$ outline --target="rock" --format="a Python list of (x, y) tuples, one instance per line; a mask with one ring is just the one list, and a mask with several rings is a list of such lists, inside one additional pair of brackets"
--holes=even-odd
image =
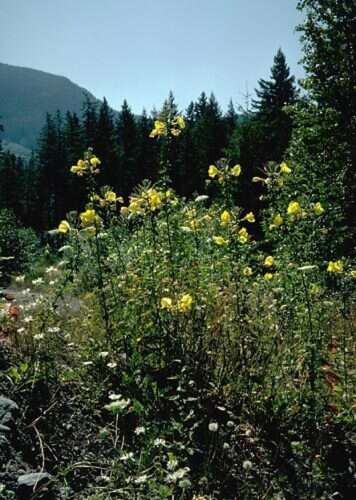
[(21, 498), (30, 498), (35, 489), (42, 487), (51, 479), (51, 475), (47, 473), (43, 472), (41, 473), (30, 473), (24, 474), (18, 477), (17, 482), (17, 491)]
[(19, 410), (19, 408), (17, 404), (13, 401), (12, 400), (5, 397), (0, 396), (0, 425), (6, 427), (8, 431), (9, 429), (8, 424), (12, 424), (10, 423), (13, 422), (15, 416)]

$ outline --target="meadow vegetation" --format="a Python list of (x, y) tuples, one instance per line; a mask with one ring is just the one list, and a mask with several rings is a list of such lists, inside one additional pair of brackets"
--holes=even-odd
[[(355, 417), (356, 180), (355, 1), (300, 0), (297, 7), (306, 14), (301, 26), (306, 74), (303, 96), (296, 89), (282, 52), (277, 53), (271, 81), (261, 80), (256, 110), (237, 119), (233, 109), (223, 118), (213, 95), (208, 102), (205, 95), (183, 115), (179, 114), (172, 94), (153, 118), (141, 117), (139, 149), (126, 133), (137, 125), (126, 104), (118, 122), (119, 149), (115, 146), (113, 122), (106, 101), (99, 118), (88, 102), (83, 125), (69, 113), (75, 133), (68, 133), (66, 146), (60, 128), (48, 116), (47, 135), (39, 154), (41, 189), (33, 198), (31, 192), (37, 189), (30, 174), (19, 211), (16, 161), (4, 154), (0, 205), (14, 210), (0, 210), (0, 278), (5, 289), (0, 305), (0, 499), (85, 500), (134, 499), (229, 500), (346, 500), (356, 498)], [(16, 224), (14, 213), (25, 223), (28, 218), (38, 233)], [(48, 223), (57, 226), (44, 236)], [(62, 168), (74, 150), (77, 156)], [(230, 130), (219, 143), (225, 126)], [(66, 210), (73, 199), (73, 211)]]
[[(32, 280), (32, 291), (38, 289), (34, 300), (24, 302), (16, 319), (10, 317), (2, 328), (9, 340), (0, 385), (22, 405), (21, 423), (23, 433), (22, 455), (35, 469), (52, 473), (52, 477), (32, 498), (134, 498), (244, 499), (253, 498), (351, 498), (354, 478), (353, 445), (353, 419), (355, 378), (354, 349), (356, 270), (349, 259), (324, 260), (322, 241), (327, 236), (326, 223), (330, 208), (314, 197), (295, 190), (298, 167), (291, 162), (271, 165), (258, 177), (250, 180), (264, 185), (264, 209), (259, 215), (241, 210), (234, 201), (244, 169), (225, 160), (207, 167), (207, 194), (188, 200), (178, 197), (171, 188), (162, 162), (162, 182), (138, 186), (127, 202), (108, 187), (98, 186), (95, 179), (104, 166), (90, 149), (70, 170), (86, 185), (88, 202), (82, 214), (70, 213), (51, 234), (59, 247), (57, 260)], [(186, 125), (181, 117), (166, 121), (156, 120), (151, 136), (169, 145)], [(256, 223), (263, 229), (264, 238), (254, 239)], [(16, 282), (29, 279), (18, 275)]]

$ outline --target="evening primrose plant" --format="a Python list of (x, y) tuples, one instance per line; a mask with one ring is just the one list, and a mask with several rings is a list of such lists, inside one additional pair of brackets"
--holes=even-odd
[[(169, 149), (184, 129), (184, 120), (170, 114), (158, 117), (150, 136), (162, 146), (162, 178), (156, 183), (143, 181), (126, 200), (109, 186), (98, 186), (98, 175), (105, 167), (90, 149), (70, 170), (86, 184), (88, 199), (82, 213), (70, 213), (51, 234), (60, 241), (59, 264), (45, 275), (46, 296), (20, 320), (23, 355), (34, 361), (35, 370), (17, 371), (25, 384), (56, 382), (63, 391), (73, 391), (68, 400), (79, 400), (85, 410), (78, 410), (78, 421), (91, 422), (90, 439), (81, 437), (77, 455), (59, 464), (50, 463), (60, 482), (64, 475), (78, 498), (236, 498), (274, 498), (326, 499), (323, 488), (329, 495), (355, 471), (350, 460), (350, 472), (337, 473), (325, 460), (325, 444), (339, 428), (348, 431), (352, 416), (355, 381), (354, 348), (355, 313), (352, 304), (356, 281), (356, 268), (344, 257), (322, 253), (328, 207), (321, 198), (294, 188), (296, 166), (288, 162), (270, 165), (252, 181), (262, 183), (264, 209), (259, 214), (244, 210), (234, 203), (244, 169), (223, 159), (207, 167), (207, 193), (188, 200), (178, 196), (170, 186)], [(263, 228), (264, 238), (255, 240), (256, 224)], [(287, 474), (284, 465), (287, 459), (291, 469)], [(81, 476), (81, 491), (74, 479)]]

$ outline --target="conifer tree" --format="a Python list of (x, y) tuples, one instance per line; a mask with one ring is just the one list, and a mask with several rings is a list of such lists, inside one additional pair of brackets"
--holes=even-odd
[(291, 76), (289, 68), (286, 63), (286, 59), (281, 49), (279, 49), (274, 59), (274, 63), (271, 69), (271, 76), (270, 80), (259, 79), (259, 87), (256, 91), (257, 99), (253, 101), (254, 108), (256, 112), (255, 117), (261, 129), (261, 135), (264, 139), (259, 148), (260, 162), (274, 161), (279, 162), (282, 160), (290, 139), (292, 128), (292, 122), (290, 116), (286, 113), (285, 106), (293, 104), (296, 99), (296, 90), (294, 82), (294, 76)]
[(139, 164), (138, 159), (138, 131), (135, 118), (126, 100), (124, 100), (119, 115), (116, 126), (119, 149), (119, 161), (122, 177), (120, 191), (123, 194), (128, 195), (132, 190), (143, 178), (142, 165)]
[(23, 171), (23, 162), (20, 158), (16, 158), (16, 156), (8, 152), (2, 152), (0, 159), (0, 208), (12, 210), (17, 218), (23, 218), (23, 190), (24, 186)]
[[(75, 113), (67, 112), (66, 115), (63, 132), (65, 145), (67, 165), (67, 169), (69, 169), (71, 165), (75, 165), (80, 157), (81, 159), (85, 149), (84, 142), (84, 136), (81, 124), (79, 118)], [(67, 204), (68, 209), (77, 210), (82, 209), (85, 198), (85, 186), (81, 179), (74, 175), (70, 175), (68, 180), (66, 206)]]
[(47, 113), (46, 122), (40, 137), (38, 155), (39, 181), (40, 202), (39, 211), (39, 224), (42, 229), (47, 229), (55, 226), (60, 219), (64, 217), (66, 212), (65, 199), (65, 187), (67, 179), (69, 175), (67, 162), (65, 157), (64, 144), (62, 133), (62, 122), (60, 114), (58, 112), (54, 118)]
[(94, 151), (98, 156), (105, 167), (102, 169), (101, 178), (103, 183), (111, 186), (116, 189), (120, 187), (122, 183), (118, 166), (117, 142), (115, 136), (115, 130), (113, 113), (108, 104), (106, 98), (104, 98), (99, 110), (96, 128), (96, 134), (94, 144)]
[(83, 120), (83, 125), (84, 145), (85, 149), (94, 147), (97, 134), (97, 106), (87, 94), (85, 94), (85, 99), (83, 105), (83, 110), (82, 114)]
[(213, 93), (208, 100), (204, 91), (200, 96), (195, 106), (195, 114), (196, 118), (193, 131), (193, 140), (195, 157), (194, 162), (194, 172), (192, 172), (196, 188), (199, 192), (203, 191), (205, 182), (207, 169), (210, 164), (215, 162), (220, 159), (226, 146), (226, 132), (222, 113), (218, 103)]
[[(344, 223), (343, 237), (344, 243), (342, 252), (355, 253), (356, 232), (356, 99), (356, 0), (299, 0), (298, 7), (305, 15), (304, 21), (298, 28), (302, 35), (304, 54), (303, 62), (308, 77), (302, 82), (311, 99), (297, 111), (296, 118), (298, 123), (297, 134), (293, 143), (293, 154), (308, 172), (323, 168), (325, 184), (323, 191), (324, 195), (342, 215), (341, 219), (333, 224), (336, 231)], [(311, 129), (319, 132), (310, 134)]]
[(158, 141), (152, 141), (149, 135), (153, 127), (153, 120), (147, 114), (146, 110), (144, 109), (141, 115), (138, 119), (137, 127), (138, 141), (138, 157), (137, 161), (140, 166), (141, 180), (146, 179), (153, 181), (156, 181), (158, 176), (159, 154), (159, 146)]

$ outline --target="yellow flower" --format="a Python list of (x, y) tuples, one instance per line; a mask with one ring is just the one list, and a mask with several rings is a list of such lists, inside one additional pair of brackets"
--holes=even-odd
[(167, 190), (165, 193), (165, 198), (168, 200), (172, 198), (173, 196), (173, 192), (171, 190)]
[(151, 211), (152, 210), (153, 211), (160, 207), (160, 206), (162, 203), (162, 199), (161, 194), (157, 191), (153, 189), (150, 189), (148, 192), (148, 197)]
[(292, 170), (291, 169), (287, 164), (286, 162), (282, 162), (280, 165), (280, 172), (284, 174), (290, 174)]
[(248, 242), (249, 238), (249, 234), (246, 228), (244, 227), (243, 227), (239, 230), (238, 234), (238, 238), (240, 243), (244, 244)]
[(264, 261), (264, 266), (267, 267), (272, 267), (274, 264), (274, 260), (273, 256), (267, 256)]
[(96, 213), (94, 209), (87, 209), (86, 211), (80, 214), (80, 218), (83, 226), (87, 227), (88, 226), (96, 224), (100, 222), (100, 218)]
[(208, 171), (209, 178), (210, 177), (212, 178), (217, 177), (215, 176), (219, 174), (219, 172), (218, 168), (214, 165), (210, 165)]
[(288, 206), (287, 213), (290, 215), (296, 215), (294, 216), (300, 215), (302, 214), (302, 210), (300, 204), (296, 201), (291, 201)]
[(188, 312), (192, 309), (193, 298), (192, 297), (190, 294), (183, 294), (181, 298), (178, 303), (178, 310), (183, 313)]
[(250, 266), (246, 266), (243, 270), (243, 275), (249, 277), (247, 276), (251, 276), (253, 273), (252, 268)]
[(277, 181), (277, 185), (279, 188), (283, 187), (284, 183), (284, 180), (282, 178), (278, 178)]
[(264, 274), (264, 279), (265, 281), (269, 281), (273, 279), (273, 274), (269, 272), (268, 272)]
[(117, 201), (117, 197), (115, 192), (111, 191), (109, 191), (105, 193), (105, 200), (109, 202), (115, 203)]
[(231, 170), (231, 175), (236, 176), (236, 177), (240, 176), (241, 172), (241, 166), (238, 164), (234, 166)]
[(231, 221), (231, 217), (230, 213), (226, 210), (224, 211), (223, 211), (220, 217), (222, 226), (223, 225), (226, 225), (230, 223)]
[(280, 227), (283, 223), (284, 221), (282, 216), (279, 213), (275, 215), (273, 219), (273, 224), (278, 227)]
[(254, 223), (255, 221), (255, 217), (253, 213), (254, 212), (250, 212), (241, 220), (244, 220), (250, 223)]
[(70, 170), (71, 173), (76, 174), (82, 171), (81, 167), (77, 166), (79, 165), (75, 165), (71, 167)]
[(94, 156), (90, 158), (90, 164), (95, 167), (96, 167), (101, 164), (101, 163), (100, 159), (95, 156)]
[(313, 209), (315, 214), (319, 216), (320, 215), (322, 215), (325, 211), (325, 210), (320, 202), (316, 202), (318, 203), (315, 203)]
[(87, 168), (87, 162), (85, 160), (79, 159), (77, 162), (77, 167), (81, 169), (83, 169)]
[(214, 243), (220, 246), (226, 245), (228, 244), (228, 240), (225, 239), (221, 236), (213, 236), (213, 239)]
[(130, 211), (128, 207), (122, 206), (124, 207), (121, 207), (120, 211), (121, 215), (125, 217), (125, 216), (129, 215)]
[(327, 272), (335, 273), (339, 273), (343, 272), (343, 264), (341, 260), (337, 260), (339, 261), (331, 261), (328, 263)]
[(70, 225), (66, 220), (62, 220), (58, 227), (58, 232), (65, 234), (69, 232), (71, 228), (70, 229)]
[(156, 120), (154, 123), (154, 128), (151, 132), (149, 136), (151, 138), (153, 138), (157, 136), (166, 136), (167, 134), (167, 128), (166, 124), (162, 121), (160, 120)]
[(175, 121), (177, 125), (180, 129), (184, 129), (186, 125), (185, 122), (184, 118), (181, 116), (177, 116), (175, 120)]
[(356, 270), (352, 270), (350, 273), (351, 277), (356, 278)]
[(168, 297), (162, 297), (160, 303), (161, 310), (162, 309), (171, 310), (172, 308), (172, 299)]
[(141, 200), (137, 199), (131, 199), (128, 208), (129, 212), (135, 215), (136, 214), (142, 213)]

